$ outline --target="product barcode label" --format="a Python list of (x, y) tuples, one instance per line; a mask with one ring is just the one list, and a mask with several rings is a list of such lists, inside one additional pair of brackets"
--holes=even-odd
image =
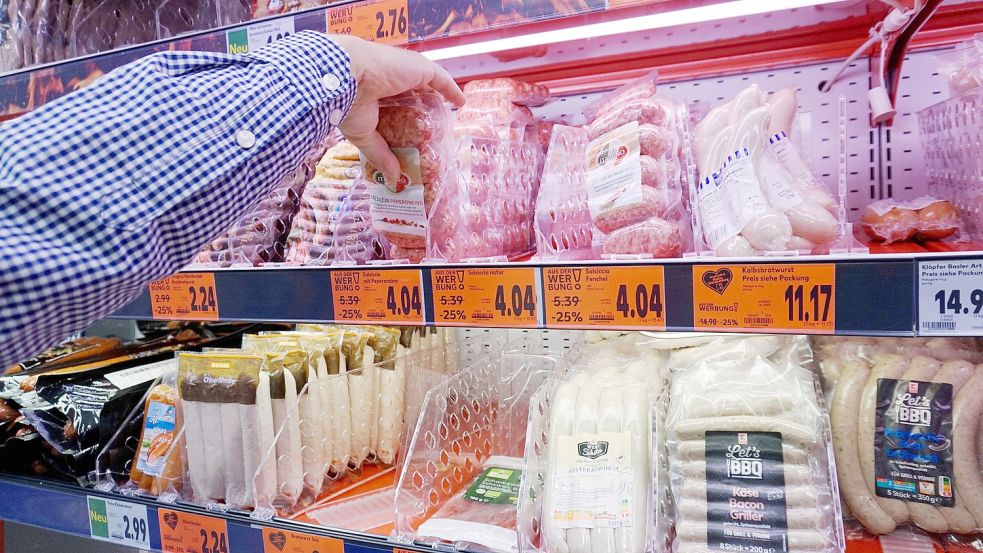
[(922, 322), (921, 328), (925, 330), (955, 330), (957, 324), (953, 321), (931, 321), (929, 322)]
[(774, 319), (769, 317), (746, 317), (744, 320), (746, 324), (772, 324), (774, 321)]

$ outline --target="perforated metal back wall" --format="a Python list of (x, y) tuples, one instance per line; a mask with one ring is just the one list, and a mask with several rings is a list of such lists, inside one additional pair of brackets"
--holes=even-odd
[[(897, 103), (898, 114), (892, 128), (870, 128), (867, 92), (871, 86), (873, 69), (866, 57), (853, 64), (829, 93), (819, 92), (819, 83), (831, 77), (839, 64), (817, 64), (798, 67), (659, 84), (659, 93), (688, 103), (697, 121), (710, 109), (728, 101), (753, 82), (769, 93), (789, 86), (796, 89), (799, 104), (794, 139), (821, 178), (835, 194), (839, 167), (840, 95), (846, 99), (847, 173), (846, 211), (851, 220), (858, 219), (864, 206), (874, 200), (893, 197), (908, 199), (928, 192), (917, 126), (916, 111), (948, 98), (948, 88), (936, 71), (933, 56), (937, 51), (912, 54), (906, 61), (902, 78), (902, 95)], [(582, 108), (600, 94), (587, 94), (562, 97), (536, 110), (538, 115), (549, 118), (563, 118), (573, 125), (583, 123)]]

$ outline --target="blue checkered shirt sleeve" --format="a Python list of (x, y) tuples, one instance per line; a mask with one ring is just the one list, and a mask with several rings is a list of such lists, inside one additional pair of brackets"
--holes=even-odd
[(357, 90), (346, 52), (324, 34), (302, 31), (247, 55), (192, 52), (161, 52), (110, 72), (94, 84), (0, 127), (0, 370), (55, 344), (131, 301), (153, 280), (179, 271), (205, 243), (229, 227), (287, 174), (350, 108)]

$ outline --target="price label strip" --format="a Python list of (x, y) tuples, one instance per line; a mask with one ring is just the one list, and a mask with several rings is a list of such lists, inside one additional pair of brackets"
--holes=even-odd
[(390, 323), (412, 325), (423, 325), (425, 320), (424, 305), (422, 294), (422, 272), (418, 269), (393, 269), (389, 270), (367, 269), (357, 270), (336, 270), (331, 272), (331, 279), (335, 321), (341, 323), (366, 323), (375, 324)]
[(588, 267), (543, 268), (543, 277), (546, 308), (546, 327), (551, 328), (590, 328), (605, 327), (625, 329), (666, 330), (664, 267), (660, 266)]
[(435, 313), (435, 321), (438, 325), (453, 326), (504, 327), (519, 328), (537, 328), (539, 323), (538, 309), (540, 293), (538, 276), (535, 267), (517, 268), (431, 269), (431, 284)]
[(835, 264), (748, 264), (744, 265), (693, 265), (693, 297), (694, 329), (699, 330), (724, 331), (747, 330), (777, 332), (833, 333), (835, 329)]
[(389, 44), (407, 44), (409, 35), (409, 13), (407, 0), (380, 0), (372, 2), (361, 2), (333, 8), (326, 11), (328, 33), (352, 35), (368, 40)]
[(345, 553), (344, 543), (342, 540), (290, 531), (271, 528), (263, 528), (263, 535), (264, 553)]
[(218, 294), (213, 273), (181, 273), (152, 283), (149, 285), (152, 315), (155, 320), (219, 321)]
[(229, 541), (226, 520), (166, 509), (158, 509), (161, 538), (161, 551), (165, 553), (231, 553), (233, 550)]
[(109, 499), (87, 496), (90, 531), (90, 536), (94, 539), (113, 543), (123, 546), (145, 550), (151, 550), (149, 534), (148, 510), (146, 506)]
[(983, 261), (966, 261), (946, 260), (944, 261), (919, 261), (918, 302), (918, 334), (922, 336), (983, 336)]

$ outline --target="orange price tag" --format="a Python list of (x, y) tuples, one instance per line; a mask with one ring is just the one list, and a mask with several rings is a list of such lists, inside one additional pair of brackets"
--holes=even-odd
[(544, 268), (545, 297), (548, 328), (585, 328), (608, 327), (626, 329), (641, 329), (662, 330), (666, 329), (664, 270), (662, 266), (630, 266)]
[(422, 276), (420, 269), (359, 269), (357, 270), (334, 270), (331, 274), (335, 322), (366, 323), (387, 323), (424, 325), (424, 300), (422, 294)]
[(696, 330), (754, 330), (823, 333), (833, 333), (835, 328), (835, 264), (748, 264), (744, 265), (694, 265), (693, 270), (693, 294), (694, 326)]
[(312, 535), (286, 530), (263, 528), (264, 546), (264, 553), (344, 553), (344, 542), (338, 539)]
[(214, 553), (233, 553), (234, 550), (228, 536), (227, 524), (225, 520), (206, 516), (165, 509), (158, 509), (158, 513), (161, 538), (161, 551), (165, 553), (185, 553), (189, 552)]
[(353, 35), (367, 40), (390, 44), (407, 44), (409, 34), (409, 13), (407, 0), (377, 0), (373, 1), (365, 1), (329, 9), (326, 16), (329, 33)]
[(514, 268), (431, 269), (431, 281), (436, 323), (440, 325), (529, 328), (538, 328), (538, 290), (536, 269), (531, 267)]
[(151, 283), (149, 287), (152, 315), (155, 320), (192, 320), (215, 321), (219, 320), (218, 294), (213, 273), (182, 273)]

